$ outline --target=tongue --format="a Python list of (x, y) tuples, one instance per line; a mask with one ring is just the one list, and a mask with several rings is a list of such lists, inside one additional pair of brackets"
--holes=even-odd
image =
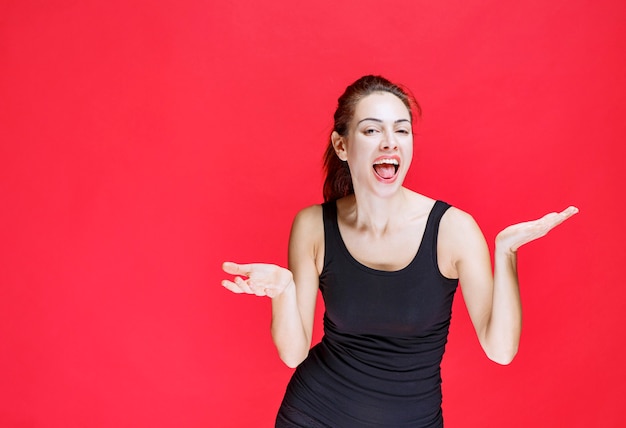
[(385, 179), (389, 179), (393, 177), (395, 174), (395, 166), (390, 164), (378, 164), (373, 166), (377, 174), (381, 177)]

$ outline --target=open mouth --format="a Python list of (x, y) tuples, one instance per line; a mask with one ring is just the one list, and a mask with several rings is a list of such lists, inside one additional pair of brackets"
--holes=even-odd
[(373, 164), (373, 168), (376, 174), (381, 178), (386, 180), (394, 178), (397, 173), (399, 166), (399, 160), (392, 158), (383, 158), (378, 160)]

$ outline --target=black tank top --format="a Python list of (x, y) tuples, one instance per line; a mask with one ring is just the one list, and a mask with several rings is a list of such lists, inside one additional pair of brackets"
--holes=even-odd
[(350, 255), (339, 232), (335, 202), (323, 204), (325, 243), (324, 267), (320, 277), (320, 289), (325, 302), (324, 335), (321, 342), (312, 348), (307, 358), (296, 370), (290, 382), (277, 420), (286, 420), (285, 412), (290, 411), (292, 422), (283, 426), (298, 426), (298, 413), (309, 422), (301, 426), (313, 426), (311, 420), (328, 427), (442, 427), (440, 365), (447, 339), (452, 304), (458, 280), (446, 278), (440, 273), (437, 263), (437, 235), (441, 218), (450, 205), (437, 200), (430, 212), (418, 251), (409, 265), (397, 271), (381, 271), (363, 265)]

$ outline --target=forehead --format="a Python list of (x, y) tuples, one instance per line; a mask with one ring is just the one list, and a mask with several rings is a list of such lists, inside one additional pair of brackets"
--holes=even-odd
[(401, 119), (405, 119), (410, 120), (411, 118), (409, 111), (400, 98), (388, 92), (375, 92), (365, 97), (358, 102), (355, 109), (354, 119), (358, 121), (367, 118), (373, 118), (383, 120), (390, 120), (395, 121)]

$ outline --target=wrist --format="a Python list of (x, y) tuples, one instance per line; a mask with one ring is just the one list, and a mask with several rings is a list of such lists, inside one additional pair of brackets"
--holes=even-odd
[(496, 259), (500, 258), (511, 259), (516, 259), (517, 255), (517, 248), (513, 249), (511, 245), (508, 245), (500, 241), (500, 243), (496, 238), (496, 243), (494, 253), (494, 258)]
[(279, 298), (284, 299), (288, 299), (292, 298), (295, 299), (296, 291), (295, 283), (292, 278), (291, 278), (286, 286), (279, 291), (279, 293), (272, 297), (270, 298), (274, 299)]

